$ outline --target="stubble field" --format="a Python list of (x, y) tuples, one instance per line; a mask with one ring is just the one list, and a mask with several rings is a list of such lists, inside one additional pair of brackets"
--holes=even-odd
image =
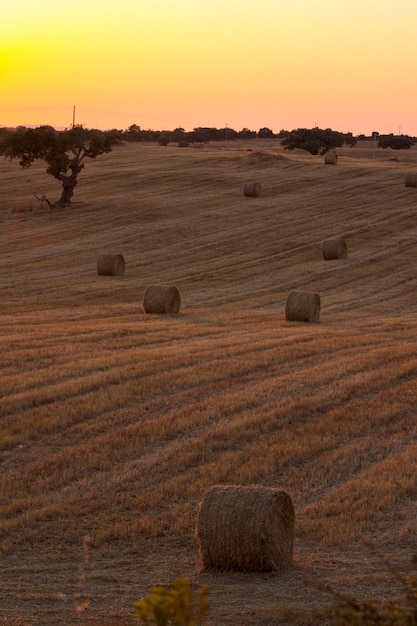
[[(384, 600), (400, 593), (389, 567), (407, 573), (417, 549), (417, 281), (415, 264), (417, 236), (417, 189), (404, 187), (405, 173), (417, 170), (417, 151), (379, 151), (373, 160), (369, 143), (340, 150), (337, 166), (324, 165), (322, 157), (283, 152), (277, 140), (186, 148), (145, 144), (120, 146), (85, 167), (70, 208), (49, 211), (32, 197), (35, 192), (58, 198), (61, 189), (40, 163), (25, 171), (16, 163), (0, 160), (0, 624), (134, 625), (134, 601), (146, 595), (153, 585), (166, 585), (185, 577), (196, 587), (210, 585), (210, 626), (319, 623), (312, 614), (331, 600), (331, 595), (317, 588), (329, 582), (337, 591)], [(216, 484), (262, 485), (283, 488), (293, 499), (296, 518), (294, 567), (279, 575), (201, 572), (195, 531), (196, 509), (206, 489)], [(181, 292), (182, 306), (177, 316), (145, 315), (142, 306), (143, 291), (152, 283), (176, 285)], [(317, 292), (322, 299), (319, 324), (286, 322), (284, 312), (286, 297), (293, 288)], [(123, 254), (127, 266), (123, 278), (97, 275), (97, 257), (106, 252)], [(324, 261), (320, 250), (323, 239), (344, 236), (349, 250), (346, 260)], [(250, 180), (262, 183), (260, 198), (243, 197), (243, 185)]]

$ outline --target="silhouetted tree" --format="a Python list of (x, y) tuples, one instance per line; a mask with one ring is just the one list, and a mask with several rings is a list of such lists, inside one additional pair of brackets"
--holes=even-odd
[(162, 131), (159, 135), (158, 143), (162, 146), (166, 146), (169, 144), (171, 137), (171, 133), (167, 131)]
[(256, 138), (257, 134), (256, 131), (253, 131), (246, 128), (242, 128), (237, 134), (239, 138), (244, 139), (249, 139)]
[(259, 129), (258, 133), (257, 134), (259, 138), (273, 138), (274, 136), (274, 134), (272, 130), (266, 127)]
[(277, 138), (283, 139), (289, 136), (290, 132), (290, 131), (283, 129), (281, 129), (276, 135)]
[(209, 141), (210, 139), (210, 129), (206, 128), (198, 127), (199, 128), (194, 128), (193, 131), (188, 134), (188, 136), (189, 140), (198, 143), (205, 143)]
[(305, 150), (309, 152), (313, 155), (322, 155), (334, 148), (343, 146), (346, 141), (346, 136), (345, 134), (328, 128), (324, 130), (317, 127), (310, 129), (303, 128), (291, 131), (280, 143), (286, 149), (290, 151), (297, 148)]
[(20, 165), (24, 168), (28, 168), (37, 160), (44, 160), (47, 164), (46, 172), (54, 177), (62, 183), (62, 191), (60, 199), (54, 203), (50, 202), (44, 194), (37, 198), (47, 203), (50, 208), (57, 207), (63, 207), (69, 205), (78, 181), (78, 176), (84, 167), (84, 159), (89, 158), (94, 159), (100, 155), (111, 151), (114, 144), (120, 142), (121, 132), (116, 130), (107, 131), (89, 130), (81, 126), (76, 126), (64, 131), (56, 131), (52, 126), (41, 126), (36, 129), (21, 127), (7, 133), (0, 141), (0, 153), (9, 159), (18, 158)]
[(132, 124), (123, 134), (123, 138), (127, 141), (143, 141), (144, 139), (144, 134), (140, 127), (136, 124)]
[(232, 140), (236, 139), (239, 135), (236, 130), (227, 126), (223, 128), (219, 129), (219, 140)]
[(177, 128), (170, 132), (170, 140), (178, 143), (182, 141), (186, 141), (186, 137), (187, 135), (184, 129), (182, 128)]
[(354, 135), (350, 132), (346, 133), (345, 134), (345, 144), (351, 147), (355, 146), (358, 140), (358, 138), (353, 136)]
[(143, 141), (158, 142), (161, 134), (161, 131), (157, 130), (147, 129), (148, 130), (144, 130), (140, 131), (142, 132)]
[(409, 149), (416, 143), (416, 139), (405, 135), (395, 135), (391, 134), (389, 135), (385, 135), (379, 136), (378, 143), (378, 147), (385, 149), (390, 148), (396, 150), (405, 149)]

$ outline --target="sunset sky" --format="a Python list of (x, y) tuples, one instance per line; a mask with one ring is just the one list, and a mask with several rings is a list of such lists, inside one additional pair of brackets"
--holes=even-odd
[(0, 126), (49, 124), (58, 127), (71, 126), (75, 106), (75, 121), (88, 127), (125, 129), (134, 123), (145, 129), (169, 130), (179, 127), (190, 130), (198, 126), (257, 130), (265, 126), (275, 131), (317, 126), (355, 134), (373, 132), (417, 135), (417, 99), (416, 76), (417, 46), (417, 0), (73, 0), (66, 2), (51, 0), (2, 0), (0, 28)]

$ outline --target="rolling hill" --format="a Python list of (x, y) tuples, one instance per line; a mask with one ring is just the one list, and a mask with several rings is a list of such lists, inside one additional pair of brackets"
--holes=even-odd
[[(152, 585), (168, 585), (179, 577), (210, 586), (210, 625), (315, 624), (314, 612), (333, 598), (320, 588), (329, 582), (335, 590), (384, 601), (401, 591), (389, 568), (408, 573), (416, 550), (417, 384), (417, 282), (415, 264), (417, 233), (417, 189), (404, 186), (405, 173), (417, 170), (417, 151), (379, 151), (375, 160), (367, 144), (339, 150), (338, 165), (324, 165), (323, 157), (284, 152), (275, 139), (190, 147), (123, 144), (85, 167), (70, 208), (49, 211), (33, 199), (34, 192), (59, 197), (58, 186), (39, 163), (24, 171), (14, 162), (0, 161), (0, 549), (2, 556), (0, 624), (135, 624), (133, 602), (148, 593)], [(201, 572), (195, 529), (197, 507), (207, 489), (216, 484), (262, 485), (281, 488), (292, 496), (296, 516), (294, 566), (280, 575)], [(177, 316), (145, 315), (141, 302), (147, 285), (160, 283), (179, 287), (182, 306)], [(301, 289), (321, 295), (320, 323), (287, 322), (283, 313), (288, 292)], [(99, 254), (122, 253), (126, 262), (125, 276), (98, 276), (96, 266)], [(321, 242), (328, 237), (344, 237), (348, 248), (347, 259), (323, 261)], [(260, 198), (243, 197), (243, 185), (254, 180), (263, 186)]]

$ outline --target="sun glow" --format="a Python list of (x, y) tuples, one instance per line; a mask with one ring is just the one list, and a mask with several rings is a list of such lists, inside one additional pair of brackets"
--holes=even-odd
[(399, 124), (410, 134), (417, 134), (417, 124), (414, 119), (417, 98), (410, 83), (417, 46), (413, 30), (417, 15), (417, 4), (410, 0), (397, 0), (395, 13), (390, 3), (378, 1), (335, 3), (328, 0), (281, 2), (261, 0), (255, 6), (252, 0), (216, 0), (204, 5), (187, 0), (155, 0), (138, 3), (122, 0), (115, 5), (74, 0), (70, 9), (47, 0), (38, 1), (16, 0), (2, 12), (0, 66), (1, 95), (0, 124), (37, 123), (65, 124), (68, 110), (76, 103), (84, 124), (91, 126), (98, 119), (102, 127), (124, 128), (133, 123), (146, 127), (161, 128), (179, 125), (189, 129), (197, 125), (247, 127), (254, 129), (267, 125), (274, 130), (314, 125), (331, 126), (343, 131), (368, 132), (378, 127), (381, 132), (395, 132)]

